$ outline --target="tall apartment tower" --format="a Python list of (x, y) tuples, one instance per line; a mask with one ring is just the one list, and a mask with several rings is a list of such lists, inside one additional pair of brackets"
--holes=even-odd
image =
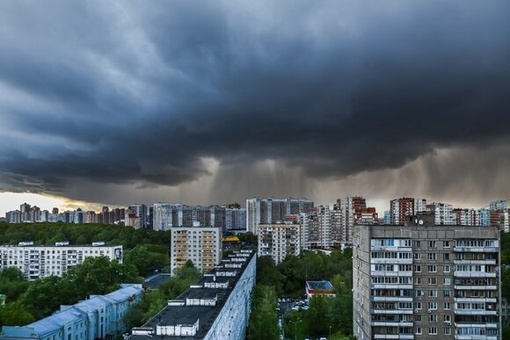
[(365, 198), (358, 196), (348, 196), (343, 199), (337, 199), (337, 205), (341, 208), (343, 215), (343, 221), (344, 225), (343, 236), (344, 234), (343, 244), (352, 244), (352, 237), (353, 229), (355, 224), (362, 220), (367, 219), (368, 216), (372, 216), (372, 224), (374, 224), (377, 219), (377, 215), (376, 211), (374, 207), (367, 207)]
[(189, 260), (202, 272), (206, 272), (211, 270), (221, 261), (222, 255), (221, 239), (222, 231), (220, 227), (170, 227), (171, 239), (171, 263), (170, 267), (171, 273), (182, 266)]
[(255, 234), (257, 234), (259, 224), (268, 224), (280, 222), (285, 220), (285, 216), (294, 215), (296, 216), (302, 213), (308, 212), (314, 205), (313, 201), (303, 198), (296, 199), (292, 198), (254, 198), (246, 200), (246, 230)]
[(417, 217), (407, 216), (405, 226), (356, 226), (354, 234), (353, 261), (353, 334), (360, 340), (375, 339), (501, 339), (500, 244), (498, 228), (483, 227), (435, 225), (433, 214), (422, 214)]
[(304, 249), (329, 249), (335, 246), (333, 243), (332, 232), (332, 222), (331, 209), (327, 206), (321, 206), (323, 205), (311, 209), (308, 213), (302, 213), (299, 217), (299, 222), (301, 226), (301, 244)]
[(453, 205), (446, 203), (442, 203), (434, 202), (427, 205), (427, 211), (433, 212), (435, 216), (435, 225), (456, 225), (456, 216), (453, 210)]
[(401, 198), (396, 198), (390, 201), (390, 224), (395, 225), (403, 225), (407, 216), (413, 216), (421, 212), (425, 212), (427, 210), (427, 206), (426, 199), (406, 197)]

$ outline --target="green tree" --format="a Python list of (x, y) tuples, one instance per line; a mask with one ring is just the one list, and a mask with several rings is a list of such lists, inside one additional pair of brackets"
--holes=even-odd
[(151, 247), (147, 245), (138, 245), (134, 248), (124, 252), (124, 263), (134, 265), (141, 276), (148, 276), (158, 271), (166, 270), (169, 266), (168, 247), (161, 248)]
[(252, 311), (248, 329), (248, 339), (253, 340), (261, 339), (266, 340), (278, 339), (279, 333), (277, 322), (277, 315), (276, 311), (277, 303), (277, 297), (276, 292), (273, 287), (259, 284), (257, 284), (254, 289), (252, 296)]
[(260, 284), (274, 287), (274, 288), (278, 295), (282, 295), (284, 291), (283, 287), (285, 282), (285, 277), (276, 267), (271, 257), (267, 256), (262, 256), (257, 259), (257, 283)]
[(29, 312), (27, 308), (18, 302), (11, 302), (0, 308), (0, 325), (13, 326), (17, 326), (29, 324), (35, 320), (34, 316)]
[(27, 288), (29, 284), (24, 278), (22, 272), (18, 268), (14, 267), (3, 268), (0, 272), (0, 293), (6, 295), (7, 302), (16, 301), (19, 297)]
[(68, 271), (62, 278), (74, 287), (80, 298), (84, 298), (91, 294), (97, 294), (102, 295), (118, 289), (120, 283), (134, 282), (138, 282), (138, 274), (135, 267), (131, 265), (124, 265), (103, 256), (92, 258), (86, 258), (82, 264), (71, 267)]
[(329, 310), (329, 306), (330, 298), (321, 295), (317, 295), (310, 299), (309, 304), (309, 309), (305, 311), (304, 315), (305, 317), (308, 333), (309, 335), (316, 336), (322, 336), (328, 333), (331, 323)]
[(27, 289), (20, 297), (18, 301), (29, 310), (30, 310), (36, 319), (40, 319), (49, 315), (60, 308), (59, 307), (67, 298), (66, 294), (60, 288), (60, 284), (61, 278), (54, 276), (48, 277), (31, 282)]

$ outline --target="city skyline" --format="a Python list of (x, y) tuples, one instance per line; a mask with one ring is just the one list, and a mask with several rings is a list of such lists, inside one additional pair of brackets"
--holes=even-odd
[(178, 202), (206, 205), (239, 202), (251, 197), (306, 197), (320, 204), (332, 204), (337, 198), (360, 194), (381, 212), (387, 209), (389, 200), (398, 197), (422, 197), (460, 207), (479, 208), (490, 201), (509, 198), (510, 142), (508, 130), (510, 102), (510, 8), (507, 2), (439, 1), (352, 3), (329, 1), (313, 2), (217, 2), (213, 3), (173, 2), (149, 6), (134, 2), (105, 2), (65, 3), (58, 1), (30, 4), (8, 1), (0, 3), (0, 159), (0, 215), (18, 206), (14, 193), (27, 197), (22, 202), (56, 202), (71, 207), (127, 206), (133, 203)]
[[(470, 210), (491, 209), (501, 209), (506, 210), (506, 208), (491, 208), (491, 205), (503, 203), (506, 207), (510, 202), (510, 199), (498, 199), (487, 202), (481, 206), (474, 207), (470, 206), (458, 206), (449, 202), (440, 202), (429, 199), (425, 197), (395, 197), (383, 203), (381, 201), (379, 207), (372, 203), (375, 201), (361, 195), (351, 195), (343, 197), (339, 197), (333, 202), (323, 203), (319, 203), (305, 197), (250, 197), (240, 202), (229, 202), (231, 203), (218, 202), (210, 204), (203, 204), (176, 202), (165, 201), (153, 202), (132, 202), (126, 206), (118, 205), (111, 206), (98, 204), (91, 204), (83, 201), (81, 206), (70, 201), (62, 200), (62, 205), (58, 206), (59, 202), (57, 198), (51, 198), (46, 202), (37, 195), (31, 194), (23, 194), (8, 193), (10, 201), (4, 204), (0, 199), (0, 218), (5, 217), (5, 213), (10, 212), (19, 211), (22, 205), (28, 204), (32, 208), (37, 207), (42, 211), (44, 210), (50, 212), (56, 207), (60, 213), (67, 211), (76, 211), (79, 209), (84, 212), (89, 211), (100, 213), (104, 208), (113, 209), (117, 208), (124, 209), (140, 205), (144, 205), (148, 208), (158, 205), (179, 205), (191, 207), (207, 207), (222, 206), (226, 207), (233, 204), (237, 204), (244, 209), (247, 209), (246, 202), (252, 200), (267, 199), (284, 200), (288, 199), (297, 200), (310, 200), (316, 208), (320, 206), (324, 207), (328, 205), (331, 209), (340, 200), (344, 200), (348, 198), (360, 198), (367, 202), (368, 206), (373, 206), (378, 214), (380, 219), (384, 219), (384, 213), (391, 213), (393, 201), (412, 199), (413, 200), (417, 199), (428, 205), (439, 204), (445, 204), (451, 206), (452, 209), (466, 209)], [(15, 199), (17, 194), (17, 200), (21, 203), (11, 207)], [(23, 200), (28, 197), (34, 200)], [(427, 209), (424, 205), (421, 209)], [(52, 205), (49, 203), (56, 203)]]

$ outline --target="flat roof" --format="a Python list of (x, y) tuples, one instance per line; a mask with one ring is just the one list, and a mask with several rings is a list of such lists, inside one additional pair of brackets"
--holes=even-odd
[[(156, 330), (156, 326), (193, 325), (199, 319), (199, 328), (195, 336), (181, 336), (159, 335), (153, 334), (151, 337), (161, 339), (192, 339), (203, 338), (209, 331), (231, 293), (250, 261), (244, 261), (241, 268), (219, 268), (220, 272), (226, 270), (236, 272), (236, 276), (226, 277), (215, 276), (218, 270), (214, 269), (203, 275), (199, 281), (193, 285), (178, 297), (172, 301), (176, 302), (176, 305), (166, 306), (156, 315), (140, 327)], [(185, 305), (186, 299), (216, 299), (216, 303), (212, 305), (202, 305), (198, 306), (192, 305)], [(228, 288), (205, 288), (204, 284), (210, 282), (217, 282), (222, 283), (229, 282)], [(130, 335), (129, 340), (146, 340), (150, 338), (148, 335)], [(247, 259), (250, 260), (256, 253), (252, 251)], [(246, 252), (238, 256), (246, 258)], [(179, 300), (183, 305), (178, 305)]]
[(306, 281), (307, 286), (311, 289), (316, 290), (333, 290), (334, 288), (330, 281), (324, 280), (320, 280), (322, 281)]

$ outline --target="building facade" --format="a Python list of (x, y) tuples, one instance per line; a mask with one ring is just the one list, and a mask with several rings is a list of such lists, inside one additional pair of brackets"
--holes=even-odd
[(211, 270), (221, 261), (222, 255), (222, 247), (221, 243), (222, 231), (220, 227), (170, 227), (171, 239), (171, 259), (170, 269), (172, 274), (178, 268), (182, 267), (189, 259), (202, 272), (206, 272)]
[(31, 242), (21, 242), (17, 246), (5, 245), (0, 247), (0, 270), (4, 268), (14, 267), (19, 269), (27, 280), (33, 280), (50, 276), (62, 276), (71, 267), (82, 263), (87, 257), (94, 257), (105, 256), (112, 260), (122, 263), (123, 255), (123, 249), (122, 245), (114, 246), (107, 246), (102, 242), (93, 243), (92, 245), (74, 246), (68, 244), (68, 242), (59, 242), (52, 246), (36, 246)]
[(421, 212), (425, 212), (427, 209), (427, 204), (426, 199), (407, 197), (403, 197), (401, 198), (396, 198), (390, 201), (390, 220), (389, 224), (396, 225), (403, 225), (407, 216), (413, 216)]
[(407, 217), (407, 224), (403, 226), (356, 226), (354, 236), (353, 259), (353, 320), (354, 334), (359, 340), (374, 339), (501, 339), (501, 297), (500, 290), (499, 229), (489, 227), (453, 226), (435, 225), (433, 214)]
[(302, 248), (301, 243), (301, 225), (296, 222), (280, 222), (282, 223), (263, 224), (259, 224), (258, 231), (258, 256), (269, 256), (274, 260), (275, 264), (279, 264), (289, 255), (299, 256)]
[(286, 216), (292, 215), (296, 216), (302, 213), (307, 213), (314, 205), (313, 201), (305, 198), (293, 199), (295, 198), (253, 198), (246, 201), (246, 230), (255, 234), (257, 234), (259, 224), (269, 224), (284, 221)]
[(125, 316), (131, 307), (141, 300), (143, 289), (141, 284), (123, 284), (120, 289), (108, 294), (92, 296), (88, 299), (71, 306), (62, 306), (59, 311), (48, 317), (24, 326), (3, 326), (0, 335), (0, 339), (7, 340), (79, 340), (114, 339), (128, 330), (125, 321)]

